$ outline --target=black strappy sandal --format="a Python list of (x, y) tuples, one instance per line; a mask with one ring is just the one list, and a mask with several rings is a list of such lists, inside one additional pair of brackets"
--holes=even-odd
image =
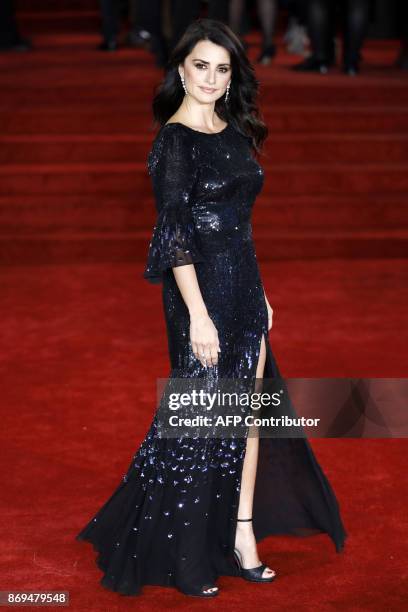
[[(254, 568), (243, 568), (242, 563), (242, 557), (238, 550), (234, 548), (234, 557), (239, 569), (239, 575), (246, 580), (253, 582), (272, 582), (276, 577), (276, 571), (273, 576), (267, 577), (262, 577), (264, 570), (268, 567), (266, 564), (262, 564)], [(237, 521), (252, 521), (252, 517), (251, 519), (237, 519)]]

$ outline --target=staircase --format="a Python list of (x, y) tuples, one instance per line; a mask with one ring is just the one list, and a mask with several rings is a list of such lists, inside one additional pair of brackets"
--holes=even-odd
[[(121, 48), (117, 53), (103, 53), (95, 49), (100, 40), (98, 2), (91, 0), (42, 1), (18, 0), (19, 18), (23, 32), (31, 37), (36, 50), (26, 54), (0, 54), (0, 260), (4, 265), (25, 264), (144, 261), (156, 214), (145, 161), (154, 135), (150, 110), (153, 89), (162, 74), (146, 50)], [(405, 257), (408, 252), (408, 76), (390, 67), (399, 45), (393, 41), (373, 41), (366, 44), (362, 74), (354, 79), (335, 70), (327, 76), (296, 74), (287, 68), (300, 59), (285, 54), (283, 45), (273, 66), (256, 68), (261, 85), (260, 103), (270, 134), (260, 161), (265, 171), (265, 186), (254, 207), (253, 226), (259, 260), (302, 258), (353, 257)], [(251, 58), (257, 53), (258, 33), (249, 36)]]

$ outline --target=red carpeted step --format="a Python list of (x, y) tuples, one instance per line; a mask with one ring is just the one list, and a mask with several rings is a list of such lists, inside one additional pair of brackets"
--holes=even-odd
[[(64, 164), (42, 165), (31, 164), (3, 165), (0, 169), (0, 195), (35, 194), (43, 193), (48, 194), (95, 194), (96, 198), (103, 194), (134, 194), (137, 201), (137, 195), (151, 188), (145, 162), (135, 163)], [(284, 195), (329, 193), (334, 194), (348, 193), (355, 194), (375, 194), (379, 192), (408, 192), (408, 164), (391, 165), (387, 166), (380, 164), (351, 165), (339, 164), (276, 164), (272, 166), (264, 165), (266, 179), (262, 194), (266, 197), (277, 194)]]
[(100, 28), (100, 10), (95, 10), (71, 11), (72, 10), (60, 11), (39, 12), (21, 11), (18, 15), (19, 25), (23, 30), (31, 33), (46, 32), (51, 31), (56, 32), (77, 31), (81, 32), (85, 30), (94, 31)]
[[(60, 65), (62, 70), (64, 66), (74, 66), (86, 61), (87, 63), (93, 59), (101, 58), (101, 52), (94, 53), (96, 47), (101, 41), (100, 28), (88, 32), (84, 31), (78, 31), (35, 33), (31, 36), (35, 49), (35, 56), (28, 54), (24, 55), (25, 62), (28, 67), (41, 65), (45, 67), (52, 65)], [(19, 65), (17, 56), (10, 54), (8, 60), (11, 65)], [(125, 50), (121, 50), (121, 56), (125, 55)], [(88, 53), (88, 59), (85, 58), (84, 52)], [(105, 61), (110, 62), (108, 56)]]
[[(384, 162), (384, 164), (403, 163), (408, 159), (408, 134), (400, 135), (393, 134), (389, 135), (365, 134), (356, 133), (350, 134), (327, 134), (275, 134), (266, 142), (261, 160), (261, 164), (310, 162), (325, 163), (354, 163), (359, 164)], [(19, 163), (69, 163), (122, 162), (146, 158), (151, 142), (151, 137), (135, 134), (113, 134), (32, 135), (16, 135), (0, 136), (0, 163), (14, 164)]]
[[(26, 263), (36, 264), (59, 263), (133, 262), (146, 260), (147, 253), (151, 232), (143, 231), (137, 231), (129, 233), (121, 232), (117, 234), (82, 233), (74, 235), (48, 234), (35, 236), (12, 235), (0, 237), (0, 262), (4, 265), (12, 265)], [(320, 232), (285, 233), (258, 229), (254, 234), (258, 260), (341, 257), (357, 257), (374, 258), (405, 257), (408, 250), (408, 231), (366, 232)]]
[(40, 13), (45, 12), (75, 11), (80, 12), (88, 10), (99, 10), (99, 0), (14, 0), (16, 9), (18, 16), (21, 12), (28, 11)]
[[(4, 135), (9, 134), (111, 134), (130, 133), (145, 134), (151, 141), (154, 135), (152, 119), (148, 114), (144, 122), (140, 121), (141, 113), (130, 103), (125, 105), (122, 101), (116, 103), (114, 111), (96, 104), (92, 106), (83, 104), (79, 107), (67, 106), (42, 105), (38, 107), (8, 108), (2, 100), (0, 104), (0, 133)], [(340, 108), (329, 108), (323, 106), (314, 108), (292, 107), (277, 107), (264, 110), (264, 117), (271, 135), (267, 142), (274, 141), (275, 135), (304, 133), (316, 138), (315, 129), (324, 134), (328, 132), (332, 134), (369, 134), (390, 136), (394, 133), (398, 136), (408, 135), (408, 107), (392, 106), (385, 108), (356, 107)]]
[(408, 107), (388, 106), (384, 108), (361, 107), (347, 106), (348, 108), (320, 106), (316, 105), (312, 108), (298, 107), (280, 107), (266, 108), (264, 112), (265, 120), (271, 133), (278, 132), (311, 133), (316, 130), (323, 134), (327, 132), (334, 133), (347, 133), (352, 134), (356, 132), (363, 133), (408, 133)]
[[(140, 230), (151, 231), (156, 218), (155, 206), (150, 193), (147, 191), (136, 198), (134, 194), (102, 195), (96, 199), (93, 195), (36, 195), (26, 194), (0, 197), (0, 226), (2, 235), (19, 234), (31, 235), (61, 232), (61, 233), (94, 232), (110, 233)], [(260, 197), (254, 210), (253, 221), (254, 232), (261, 230), (306, 232), (313, 231), (358, 231), (371, 230), (384, 231), (388, 229), (408, 229), (408, 219), (407, 194), (371, 194), (365, 197), (348, 195), (338, 196), (333, 195)]]
[[(151, 65), (151, 54), (146, 50), (140, 47), (126, 46), (120, 37), (121, 45), (115, 53), (106, 53), (96, 49), (101, 41), (100, 27), (87, 31), (63, 31), (52, 34), (47, 32), (39, 34), (33, 33), (31, 37), (36, 53), (25, 54), (24, 59), (28, 68), (42, 66), (47, 69), (52, 66), (60, 66), (61, 70), (68, 69), (73, 70), (77, 68), (81, 71), (81, 63), (86, 70), (91, 70), (93, 65), (98, 65), (102, 61), (107, 65), (111, 64), (117, 66), (119, 71), (122, 67), (117, 61), (133, 62), (140, 65), (142, 69), (146, 67), (146, 59)], [(7, 54), (8, 64), (18, 68), (20, 64), (17, 54)], [(159, 69), (151, 66), (150, 76), (159, 73)], [(6, 63), (6, 57), (0, 53), (0, 66)], [(124, 26), (123, 37), (127, 30)]]
[(355, 232), (349, 232), (328, 230), (315, 232), (285, 233), (281, 232), (275, 236), (268, 230), (255, 229), (254, 233), (257, 255), (259, 260), (282, 259), (293, 259), (337, 257), (349, 257), (353, 258), (360, 257), (372, 258), (379, 257), (405, 257), (408, 252), (408, 230), (398, 230)]
[(408, 193), (385, 193), (368, 194), (364, 196), (359, 194), (354, 195), (348, 194), (341, 195), (327, 194), (321, 194), (310, 196), (301, 194), (293, 196), (287, 196), (259, 197), (253, 213), (253, 224), (254, 228), (260, 227), (264, 229), (268, 228), (274, 231), (278, 228), (287, 229), (294, 229), (299, 232), (319, 229), (323, 231), (328, 229), (341, 231), (354, 230), (365, 230), (408, 229)]
[(128, 196), (102, 195), (96, 199), (93, 195), (87, 196), (82, 194), (74, 195), (59, 194), (58, 196), (40, 194), (36, 195), (28, 194), (0, 197), (0, 226), (2, 235), (15, 234), (39, 234), (61, 232), (70, 233), (83, 232), (127, 232), (141, 229), (148, 231), (152, 229), (156, 218), (155, 206), (150, 193), (146, 190), (143, 195), (136, 198), (134, 194)]
[[(144, 78), (142, 82), (135, 72), (137, 68), (137, 55), (133, 54), (133, 61), (126, 70), (121, 70), (114, 64), (108, 63), (90, 67), (92, 71), (92, 81), (86, 71), (78, 67), (74, 69), (61, 71), (58, 67), (53, 66), (39, 73), (25, 72), (23, 82), (21, 78), (21, 70), (15, 70), (2, 76), (4, 92), (11, 91), (19, 100), (20, 104), (34, 98), (39, 102), (50, 105), (55, 102), (65, 105), (73, 103), (79, 107), (79, 103), (98, 104), (101, 109), (107, 103), (114, 110), (121, 100), (134, 101), (142, 111), (147, 112), (146, 101), (151, 99), (152, 90), (157, 80)], [(298, 106), (300, 102), (306, 108), (313, 108), (317, 105), (339, 109), (343, 105), (361, 106), (366, 107), (368, 99), (372, 108), (382, 108), (386, 105), (395, 106), (406, 106), (408, 102), (408, 89), (404, 81), (393, 83), (361, 82), (358, 86), (351, 86), (346, 82), (342, 85), (340, 76), (338, 81), (328, 89), (321, 84), (311, 88), (311, 85), (286, 85), (274, 88), (273, 82), (264, 84), (269, 88), (263, 99), (264, 108), (279, 106)], [(145, 64), (145, 57), (140, 57), (139, 61)], [(96, 51), (92, 51), (100, 57), (100, 52)]]

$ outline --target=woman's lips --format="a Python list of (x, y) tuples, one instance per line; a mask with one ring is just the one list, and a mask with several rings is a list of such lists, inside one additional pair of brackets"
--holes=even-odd
[(212, 93), (216, 90), (214, 89), (202, 87), (201, 88), (202, 90), (207, 93)]

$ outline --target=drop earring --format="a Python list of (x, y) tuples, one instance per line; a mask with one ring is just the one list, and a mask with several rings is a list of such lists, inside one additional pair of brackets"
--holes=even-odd
[(228, 101), (230, 87), (230, 83), (229, 82), (226, 88), (225, 103), (229, 102)]
[(184, 91), (186, 95), (188, 94), (185, 84), (184, 78), (181, 74), (180, 76), (181, 80)]

